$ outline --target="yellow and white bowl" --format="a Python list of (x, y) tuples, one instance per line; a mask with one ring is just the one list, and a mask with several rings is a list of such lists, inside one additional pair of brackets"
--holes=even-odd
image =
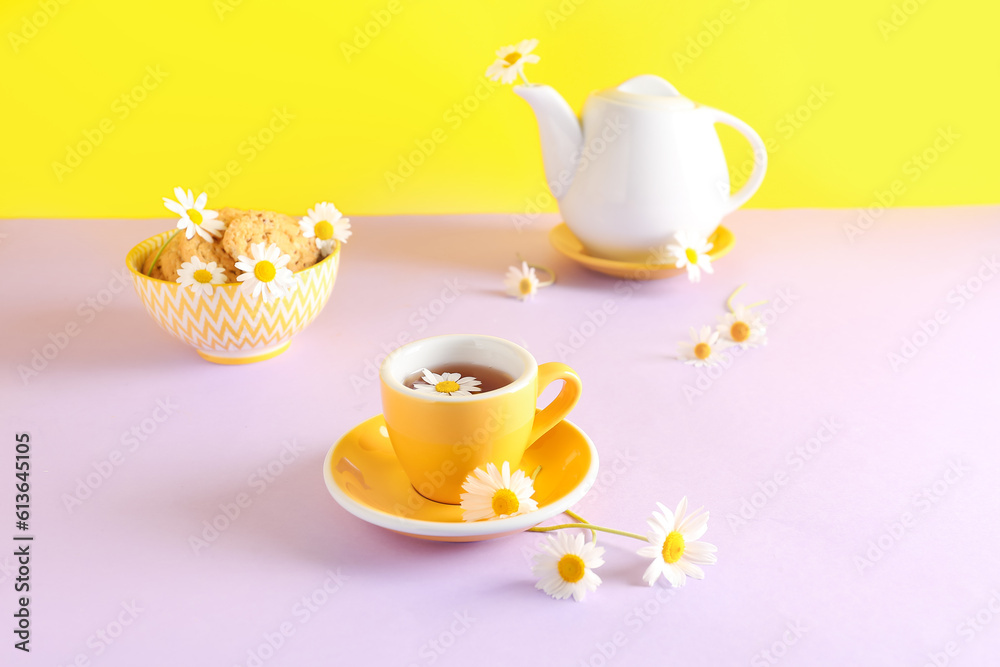
[(329, 256), (316, 264), (298, 272), (299, 286), (292, 294), (265, 304), (262, 299), (248, 298), (237, 283), (216, 285), (211, 296), (207, 297), (177, 283), (152, 278), (142, 273), (142, 266), (150, 254), (156, 252), (173, 231), (167, 231), (140, 243), (127, 254), (126, 263), (138, 293), (147, 311), (160, 326), (175, 337), (192, 346), (205, 360), (222, 364), (246, 364), (271, 358), (285, 351), (294, 335), (306, 327), (320, 312), (328, 300), (335, 282), (340, 260), (340, 243)]

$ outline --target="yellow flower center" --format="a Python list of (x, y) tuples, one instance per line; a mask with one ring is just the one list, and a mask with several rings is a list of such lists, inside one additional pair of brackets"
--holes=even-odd
[(194, 272), (193, 277), (196, 282), (204, 284), (206, 283), (210, 283), (212, 279), (212, 275), (211, 272), (205, 269), (199, 269)]
[(675, 563), (683, 556), (685, 549), (685, 540), (680, 532), (674, 531), (667, 535), (662, 550), (662, 556), (665, 562), (669, 564)]
[(565, 554), (560, 559), (557, 566), (560, 577), (565, 581), (569, 583), (575, 583), (582, 579), (586, 571), (585, 564), (580, 556), (573, 554)]
[(315, 236), (321, 240), (328, 240), (333, 237), (334, 227), (329, 221), (323, 220), (315, 224), (314, 230)]
[(695, 357), (701, 360), (707, 359), (711, 354), (711, 346), (707, 343), (701, 342), (696, 344), (694, 348), (694, 353)]
[(261, 260), (256, 263), (254, 270), (254, 274), (257, 279), (262, 282), (270, 282), (276, 277), (276, 269), (273, 263), (266, 260)]
[(506, 62), (508, 67), (515, 65), (523, 55), (515, 51), (504, 57), (504, 61)]
[(186, 213), (189, 219), (196, 225), (200, 225), (203, 221), (203, 217), (200, 211), (194, 208), (186, 209)]
[(525, 295), (530, 294), (533, 289), (532, 281), (527, 277), (525, 277), (520, 280), (519, 285), (519, 290), (520, 294)]
[(457, 391), (460, 389), (460, 385), (456, 382), (452, 381), (440, 381), (435, 386), (436, 391), (442, 393), (449, 393)]
[(750, 332), (750, 327), (745, 322), (737, 321), (731, 326), (730, 333), (733, 340), (737, 342), (742, 342), (748, 339)]
[(697, 264), (698, 260), (698, 254), (695, 250), (691, 248), (686, 248), (685, 253), (686, 257), (689, 263), (693, 264)]
[(509, 489), (501, 488), (495, 492), (492, 501), (492, 508), (496, 516), (506, 515), (511, 515), (517, 512), (519, 508), (519, 501), (515, 493)]

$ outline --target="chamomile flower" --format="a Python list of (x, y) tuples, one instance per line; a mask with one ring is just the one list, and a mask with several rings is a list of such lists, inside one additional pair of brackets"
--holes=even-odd
[(424, 368), (422, 378), (425, 383), (415, 383), (413, 388), (423, 393), (444, 394), (451, 396), (471, 396), (471, 392), (479, 392), (481, 382), (473, 377), (463, 377), (458, 373), (446, 373), (436, 374)]
[(704, 239), (685, 231), (679, 231), (674, 236), (673, 243), (668, 244), (665, 248), (665, 254), (669, 262), (673, 262), (676, 268), (686, 268), (688, 276), (690, 282), (700, 282), (701, 272), (713, 273), (709, 251), (713, 248), (713, 244)]
[(709, 513), (696, 511), (688, 516), (686, 495), (673, 513), (661, 503), (657, 503), (660, 512), (655, 511), (647, 521), (650, 528), (647, 539), (649, 543), (638, 551), (638, 555), (653, 559), (643, 575), (643, 580), (651, 586), (663, 575), (673, 587), (684, 586), (687, 578), (704, 579), (704, 573), (700, 566), (714, 564), (716, 560), (716, 547), (710, 543), (696, 541), (706, 533)]
[(226, 225), (219, 219), (216, 211), (204, 209), (207, 199), (207, 194), (203, 192), (195, 199), (190, 189), (186, 191), (177, 186), (174, 190), (177, 201), (164, 197), (163, 201), (166, 208), (180, 216), (176, 228), (185, 230), (186, 239), (191, 239), (196, 233), (206, 241), (213, 242), (215, 238), (221, 237)]
[(215, 262), (204, 263), (196, 256), (192, 256), (190, 262), (184, 262), (177, 271), (178, 275), (176, 282), (181, 284), (181, 286), (191, 288), (195, 293), (199, 293), (205, 296), (211, 296), (215, 286), (226, 282), (224, 269)]
[(767, 341), (766, 334), (766, 327), (760, 316), (753, 312), (751, 308), (742, 305), (734, 308), (732, 312), (720, 316), (720, 322), (717, 326), (717, 331), (723, 338), (744, 349), (766, 345)]
[(519, 76), (524, 82), (528, 83), (523, 71), (525, 63), (537, 63), (540, 59), (538, 55), (531, 53), (538, 44), (538, 39), (526, 39), (516, 45), (504, 46), (496, 51), (496, 59), (486, 71), (485, 75), (493, 81), (500, 81), (505, 84), (513, 84)]
[(486, 519), (500, 519), (526, 513), (537, 509), (537, 502), (532, 498), (534, 491), (532, 480), (519, 469), (511, 475), (509, 462), (504, 461), (501, 471), (492, 463), (488, 463), (485, 471), (478, 468), (468, 475), (462, 487), (465, 492), (460, 497), (464, 521), (470, 522)]
[(571, 596), (577, 601), (583, 601), (587, 592), (593, 592), (603, 580), (593, 571), (604, 564), (603, 556), (605, 549), (592, 542), (587, 542), (582, 534), (578, 534), (574, 537), (565, 533), (561, 533), (555, 536), (549, 536), (546, 544), (542, 546), (542, 553), (535, 556), (532, 571), (539, 579), (534, 587), (557, 599), (565, 599)]
[(280, 248), (272, 242), (266, 249), (263, 243), (251, 244), (251, 257), (240, 255), (235, 267), (243, 272), (236, 278), (241, 284), (241, 290), (251, 298), (262, 296), (265, 303), (292, 293), (298, 286), (298, 281), (292, 271), (286, 267), (291, 258), (288, 254), (281, 254)]
[(317, 246), (324, 257), (333, 252), (337, 242), (346, 243), (348, 238), (352, 235), (351, 226), (348, 218), (344, 218), (339, 210), (333, 204), (322, 202), (315, 205), (299, 222), (301, 233), (307, 238), (314, 238)]
[(719, 343), (720, 333), (717, 331), (713, 332), (709, 326), (703, 326), (700, 331), (691, 326), (690, 333), (691, 341), (683, 341), (678, 344), (678, 353), (681, 360), (687, 363), (697, 366), (710, 366), (720, 362), (720, 353), (725, 347)]
[(523, 301), (533, 298), (539, 289), (540, 283), (534, 268), (529, 266), (526, 262), (522, 261), (520, 268), (515, 266), (510, 266), (506, 274), (504, 283), (507, 294)]

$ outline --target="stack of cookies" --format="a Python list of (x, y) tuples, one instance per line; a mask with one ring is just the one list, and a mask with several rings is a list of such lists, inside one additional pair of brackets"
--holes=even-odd
[(275, 243), (282, 253), (289, 255), (291, 259), (287, 266), (292, 272), (297, 272), (315, 264), (321, 259), (321, 253), (314, 238), (308, 238), (303, 235), (297, 218), (271, 211), (245, 210), (228, 207), (218, 210), (218, 219), (226, 225), (222, 237), (210, 243), (196, 233), (189, 240), (183, 232), (177, 235), (163, 250), (154, 267), (150, 266), (154, 258), (153, 253), (148, 257), (142, 271), (153, 278), (174, 282), (178, 277), (178, 270), (184, 262), (188, 262), (195, 256), (205, 263), (214, 262), (223, 269), (228, 283), (236, 283), (239, 272), (235, 266), (240, 256), (251, 256), (251, 244), (262, 243), (266, 246)]

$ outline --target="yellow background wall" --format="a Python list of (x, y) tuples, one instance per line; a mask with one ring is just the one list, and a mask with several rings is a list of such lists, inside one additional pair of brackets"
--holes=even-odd
[[(732, 113), (755, 127), (772, 149), (770, 172), (751, 207), (868, 207), (897, 178), (907, 184), (896, 206), (997, 203), (1000, 100), (1000, 2), (981, 0), (844, 0), (834, 3), (797, 0), (571, 0), (480, 2), (465, 0), (357, 0), (334, 2), (255, 0), (175, 0), (160, 3), (116, 0), (5, 0), (0, 7), (2, 98), (0, 106), (0, 216), (168, 216), (160, 201), (176, 185), (211, 190), (209, 205), (265, 206), (297, 214), (316, 201), (329, 198), (350, 214), (497, 211), (522, 211), (545, 189), (534, 119), (527, 105), (507, 88), (485, 89), (483, 74), (498, 46), (537, 37), (541, 62), (526, 71), (532, 81), (552, 84), (579, 110), (588, 92), (645, 72), (663, 75), (689, 97)], [(404, 182), (390, 186), (385, 175), (431, 138), (443, 139)], [(750, 150), (726, 128), (720, 130), (734, 172)]]

